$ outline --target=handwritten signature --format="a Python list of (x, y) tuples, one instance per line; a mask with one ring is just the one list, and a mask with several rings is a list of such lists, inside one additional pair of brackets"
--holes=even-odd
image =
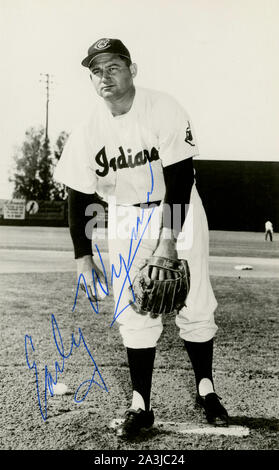
[[(136, 222), (136, 226), (132, 228), (130, 244), (129, 249), (128, 258), (126, 261), (121, 253), (118, 254), (119, 258), (119, 267), (118, 271), (112, 263), (111, 276), (111, 285), (113, 285), (114, 279), (121, 277), (123, 267), (125, 275), (118, 299), (115, 303), (115, 308), (112, 322), (110, 326), (112, 326), (116, 320), (129, 306), (135, 302), (135, 298), (130, 277), (130, 271), (143, 237), (149, 224), (155, 208), (153, 207), (148, 217), (147, 221), (143, 225), (144, 213), (144, 208), (142, 208), (141, 217), (137, 216)], [(75, 311), (81, 281), (83, 281), (88, 299), (93, 310), (98, 314), (99, 312), (99, 307), (98, 303), (96, 282), (97, 282), (105, 295), (109, 295), (108, 278), (102, 257), (97, 244), (95, 245), (102, 267), (103, 273), (105, 280), (105, 285), (103, 285), (98, 275), (94, 269), (92, 269), (93, 289), (95, 300), (92, 300), (86, 284), (85, 276), (81, 273), (78, 280), (74, 303), (72, 311)], [(133, 300), (128, 302), (121, 310), (119, 306), (127, 281), (131, 289)], [(149, 165), (151, 177), (151, 189), (147, 193), (147, 204), (150, 200), (150, 197), (153, 192), (154, 186), (154, 179), (151, 164), (149, 161)], [(139, 228), (143, 226), (141, 235), (139, 238)], [(137, 241), (136, 245), (133, 244)]]
[(37, 395), (40, 412), (44, 421), (47, 419), (47, 397), (48, 391), (52, 397), (54, 395), (53, 386), (58, 382), (59, 374), (63, 373), (65, 365), (65, 361), (72, 355), (74, 348), (78, 348), (83, 345), (93, 365), (93, 373), (91, 377), (80, 384), (76, 390), (74, 398), (76, 403), (81, 403), (85, 399), (93, 385), (100, 387), (103, 391), (109, 392), (100, 371), (88, 347), (81, 329), (78, 329), (78, 339), (75, 338), (74, 334), (71, 335), (71, 345), (68, 353), (66, 353), (60, 331), (54, 315), (51, 315), (52, 331), (55, 344), (58, 352), (61, 357), (60, 362), (56, 361), (54, 365), (55, 369), (55, 376), (53, 377), (46, 364), (44, 371), (44, 389), (41, 395), (40, 390), (38, 368), (35, 360), (31, 363), (32, 359), (30, 359), (32, 354), (35, 350), (34, 344), (31, 336), (25, 334), (25, 349), (26, 361), (29, 369), (34, 371), (36, 382)]
[[(59, 374), (63, 373), (66, 360), (70, 358), (74, 350), (83, 345), (93, 365), (93, 373), (91, 377), (80, 384), (75, 393), (74, 399), (76, 403), (80, 403), (85, 400), (92, 386), (95, 385), (108, 393), (108, 390), (100, 371), (87, 345), (86, 341), (80, 328), (78, 330), (78, 339), (75, 338), (74, 334), (71, 335), (71, 343), (68, 354), (66, 353), (60, 331), (55, 317), (52, 313), (51, 317), (52, 331), (56, 348), (61, 358), (60, 362), (56, 361), (54, 365), (55, 371), (54, 378), (46, 365), (44, 369), (44, 389), (41, 394), (39, 383), (39, 377), (37, 364), (35, 360), (30, 359), (35, 350), (32, 336), (25, 334), (25, 349), (26, 361), (29, 369), (34, 371), (36, 382), (36, 388), (38, 401), (40, 412), (44, 421), (47, 419), (47, 402), (48, 392), (52, 397), (54, 393), (53, 385), (58, 382)], [(112, 326), (120, 314), (124, 312), (131, 304), (135, 302), (135, 298), (130, 277), (130, 271), (136, 255), (154, 211), (154, 206), (148, 217), (147, 221), (143, 225), (144, 215), (144, 208), (142, 208), (141, 216), (136, 218), (136, 226), (132, 228), (128, 257), (126, 261), (120, 252), (119, 255), (119, 266), (118, 271), (112, 263), (111, 285), (120, 277), (123, 269), (125, 275), (117, 302), (116, 302), (113, 319), (111, 326)], [(105, 285), (103, 285), (94, 269), (92, 271), (92, 276), (95, 296), (96, 300), (92, 300), (85, 281), (83, 274), (79, 276), (73, 309), (74, 312), (76, 306), (79, 290), (81, 280), (83, 280), (89, 302), (95, 313), (99, 313), (96, 284), (97, 281), (105, 295), (109, 295), (108, 279), (105, 267), (97, 244), (95, 245), (102, 267), (103, 273), (105, 280)], [(119, 305), (127, 282), (130, 284), (133, 300), (128, 302), (120, 311)], [(149, 161), (151, 180), (151, 189), (147, 193), (147, 204), (150, 200), (150, 196), (153, 192), (154, 182), (151, 164)], [(142, 226), (142, 233), (139, 237), (139, 230)]]

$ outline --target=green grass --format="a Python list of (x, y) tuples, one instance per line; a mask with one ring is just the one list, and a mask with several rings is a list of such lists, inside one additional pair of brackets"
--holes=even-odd
[[(278, 422), (275, 411), (278, 394), (278, 308), (279, 287), (277, 279), (243, 279), (215, 277), (212, 281), (219, 304), (216, 314), (216, 321), (219, 327), (216, 339), (214, 370), (216, 387), (235, 424), (247, 425), (252, 430), (247, 438), (188, 435), (187, 439), (181, 435), (162, 433), (155, 427), (149, 437), (133, 443), (119, 443), (114, 433), (109, 430), (108, 424), (113, 417), (120, 415), (130, 403), (130, 382), (125, 352), (116, 325), (110, 328), (113, 312), (113, 300), (111, 296), (101, 303), (99, 315), (95, 313), (84, 296), (79, 298), (75, 312), (72, 312), (75, 289), (75, 277), (73, 273), (58, 274), (0, 275), (1, 298), (0, 302), (2, 337), (0, 353), (1, 375), (1, 426), (0, 443), (1, 449), (155, 449), (199, 450), (218, 449), (250, 450), (257, 449), (276, 449)], [(203, 418), (194, 407), (194, 381), (192, 369), (187, 358), (172, 315), (164, 318), (165, 327), (158, 346), (154, 372), (152, 400), (156, 418), (164, 420), (191, 421), (195, 424), (203, 422)], [(29, 370), (26, 363), (24, 344), (25, 333), (32, 336), (34, 351), (30, 350), (30, 362), (35, 360), (38, 366), (40, 390), (43, 390), (44, 365), (53, 373), (55, 361), (61, 360), (54, 343), (51, 325), (51, 314), (55, 315), (66, 352), (70, 349), (72, 333), (77, 339), (80, 327), (108, 388), (108, 393), (94, 385), (84, 402), (79, 405), (74, 402), (73, 393), (81, 382), (92, 377), (92, 365), (84, 348), (75, 349), (65, 364), (65, 370), (59, 379), (69, 385), (72, 394), (48, 399), (48, 419), (44, 423), (39, 413), (33, 370)]]

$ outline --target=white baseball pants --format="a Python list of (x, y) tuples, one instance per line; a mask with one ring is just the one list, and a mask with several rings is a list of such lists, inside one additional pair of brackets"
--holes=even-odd
[[(112, 280), (116, 308), (115, 315), (125, 347), (134, 348), (146, 348), (155, 347), (159, 339), (163, 329), (161, 316), (155, 319), (150, 318), (149, 314), (145, 315), (137, 314), (129, 305), (128, 288), (130, 284), (127, 274), (128, 269), (131, 282), (133, 280), (139, 264), (142, 260), (150, 257), (155, 249), (159, 239), (162, 210), (162, 206), (145, 209), (133, 206), (115, 206), (109, 208), (108, 223), (110, 263), (114, 266), (115, 272)], [(190, 290), (185, 307), (176, 316), (176, 324), (179, 329), (180, 337), (186, 341), (199, 342), (209, 341), (215, 334), (217, 329), (214, 319), (214, 314), (217, 304), (209, 278), (208, 262), (209, 254), (209, 240), (207, 218), (199, 195), (195, 185), (193, 185), (189, 209), (177, 246), (179, 258), (187, 259), (191, 274)], [(126, 270), (123, 260), (129, 264)]]

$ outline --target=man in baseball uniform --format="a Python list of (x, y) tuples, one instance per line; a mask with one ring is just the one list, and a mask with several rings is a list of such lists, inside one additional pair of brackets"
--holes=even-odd
[[(82, 65), (89, 69), (91, 79), (99, 98), (90, 116), (69, 137), (55, 172), (55, 178), (69, 187), (69, 225), (74, 247), (78, 276), (83, 273), (88, 287), (94, 292), (92, 272), (100, 273), (92, 254), (92, 242), (85, 235), (85, 210), (95, 192), (109, 202), (108, 223), (108, 233), (128, 220), (130, 227), (135, 227), (138, 240), (133, 259), (129, 264), (129, 277), (132, 281), (140, 263), (154, 255), (170, 259), (186, 259), (190, 268), (191, 284), (186, 304), (176, 316), (176, 324), (194, 369), (197, 389), (197, 403), (203, 410), (209, 423), (228, 425), (228, 415), (215, 392), (212, 374), (213, 341), (217, 328), (213, 317), (217, 304), (209, 279), (208, 266), (209, 246), (207, 220), (201, 200), (196, 189), (192, 158), (199, 154), (189, 117), (183, 108), (168, 94), (134, 86), (134, 82), (137, 72), (137, 67), (123, 43), (117, 39), (101, 38), (90, 47)], [(162, 316), (139, 315), (129, 303), (130, 284), (126, 282), (127, 270), (122, 269), (113, 280), (113, 289), (116, 307), (115, 315), (127, 354), (132, 386), (131, 407), (126, 411), (124, 422), (117, 430), (117, 434), (123, 438), (133, 438), (144, 428), (152, 427), (154, 420), (150, 397), (156, 346), (162, 331)], [(116, 236), (109, 236), (109, 254), (112, 271), (116, 271), (120, 259), (131, 260), (132, 235), (129, 231), (124, 236), (116, 231)], [(151, 274), (153, 280), (166, 275), (162, 270), (154, 268)], [(180, 224), (174, 214), (174, 209), (178, 204), (180, 208)], [(170, 217), (164, 216), (166, 208), (170, 208)], [(142, 233), (148, 224), (149, 235)]]
[(269, 220), (265, 222), (265, 241), (266, 239), (267, 241), (268, 237), (271, 242), (273, 239), (273, 227), (272, 223)]

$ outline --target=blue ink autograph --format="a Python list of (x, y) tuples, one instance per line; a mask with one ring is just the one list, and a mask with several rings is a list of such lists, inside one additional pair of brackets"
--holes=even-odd
[[(78, 330), (79, 336), (77, 341), (73, 333), (71, 336), (71, 344), (69, 352), (65, 353), (63, 341), (55, 316), (52, 313), (51, 318), (53, 337), (58, 352), (62, 359), (61, 363), (55, 360), (55, 379), (45, 365), (44, 371), (44, 390), (41, 397), (39, 382), (38, 368), (35, 360), (30, 364), (30, 356), (35, 349), (31, 335), (25, 335), (25, 350), (26, 360), (29, 370), (34, 370), (36, 381), (37, 396), (40, 412), (44, 421), (47, 419), (47, 397), (48, 391), (52, 397), (54, 393), (53, 386), (58, 382), (59, 374), (63, 373), (65, 365), (65, 361), (72, 355), (74, 348), (78, 349), (82, 345), (83, 345), (94, 367), (92, 377), (82, 382), (78, 387), (75, 393), (74, 399), (76, 403), (80, 403), (85, 400), (92, 386), (96, 385), (107, 392), (108, 390), (100, 371), (88, 347), (80, 327)], [(130, 272), (135, 257), (154, 211), (153, 207), (145, 224), (143, 226), (144, 213), (144, 208), (142, 208), (141, 216), (136, 218), (136, 226), (132, 230), (127, 262), (119, 252), (119, 271), (112, 263), (111, 285), (113, 285), (114, 279), (120, 277), (124, 266), (125, 271), (125, 276), (115, 308), (113, 319), (111, 326), (112, 326), (120, 314), (128, 308), (135, 300), (133, 289), (131, 289), (133, 296), (133, 301), (131, 301), (123, 308), (119, 311), (119, 305), (127, 280), (132, 288)], [(99, 313), (96, 285), (96, 280), (104, 294), (109, 295), (108, 279), (102, 257), (97, 244), (95, 245), (101, 263), (105, 280), (105, 286), (103, 286), (99, 277), (95, 270), (92, 270), (92, 275), (95, 298), (96, 296), (95, 304), (91, 299), (83, 273), (79, 276), (73, 309), (75, 310), (81, 280), (83, 280), (87, 296), (94, 311)], [(152, 168), (149, 161), (151, 177), (151, 190), (147, 192), (147, 204), (150, 200), (150, 196), (153, 192), (154, 186), (154, 182)], [(143, 227), (141, 236), (139, 237), (139, 229), (141, 225)], [(100, 383), (95, 379), (96, 374), (100, 378)], [(133, 245), (137, 239), (137, 245)]]
[[(142, 212), (140, 217), (137, 217), (136, 223), (136, 227), (133, 227), (131, 234), (131, 238), (127, 262), (124, 258), (121, 253), (118, 253), (119, 259), (119, 270), (117, 271), (113, 263), (112, 265), (111, 284), (113, 286), (114, 279), (120, 277), (124, 266), (125, 272), (125, 276), (115, 308), (113, 320), (110, 326), (112, 326), (121, 313), (123, 313), (131, 304), (135, 302), (135, 298), (130, 277), (130, 271), (136, 255), (152, 216), (155, 208), (153, 207), (144, 226), (143, 224), (144, 212), (144, 208), (142, 208)], [(95, 246), (101, 263), (105, 280), (105, 287), (103, 286), (99, 277), (95, 270), (93, 268), (92, 273), (95, 301), (92, 300), (87, 287), (85, 279), (83, 274), (80, 274), (78, 281), (74, 303), (72, 311), (75, 311), (81, 279), (83, 281), (89, 302), (92, 308), (98, 315), (99, 309), (97, 296), (96, 281), (98, 282), (100, 287), (105, 295), (109, 295), (108, 281), (105, 267), (97, 243)], [(119, 304), (122, 297), (123, 291), (127, 281), (128, 281), (131, 288), (131, 292), (133, 296), (133, 301), (131, 301), (120, 310)], [(153, 192), (154, 186), (154, 181), (152, 168), (150, 161), (149, 163), (151, 178), (151, 189), (147, 193), (147, 204), (150, 200), (150, 196)], [(143, 228), (141, 236), (138, 239), (139, 229), (143, 225)], [(135, 247), (133, 246), (136, 239), (138, 241)]]
[[(108, 390), (97, 365), (88, 347), (80, 327), (78, 330), (79, 336), (77, 341), (73, 333), (71, 336), (71, 344), (69, 352), (65, 353), (63, 341), (57, 322), (53, 314), (51, 317), (53, 337), (58, 352), (62, 359), (61, 363), (55, 362), (55, 379), (49, 371), (47, 366), (45, 366), (44, 373), (44, 389), (42, 402), (39, 384), (38, 368), (35, 359), (31, 365), (30, 362), (30, 354), (35, 351), (35, 349), (31, 335), (25, 335), (25, 352), (27, 365), (30, 370), (34, 370), (36, 381), (36, 385), (37, 395), (40, 412), (44, 421), (47, 419), (47, 396), (48, 390), (51, 396), (54, 396), (53, 387), (58, 381), (59, 374), (63, 373), (65, 365), (65, 361), (72, 355), (74, 348), (78, 348), (83, 345), (93, 365), (93, 373), (91, 378), (84, 381), (79, 385), (75, 393), (74, 399), (76, 403), (81, 403), (87, 396), (93, 384), (108, 392)], [(95, 378), (96, 374), (99, 378), (100, 382)]]

